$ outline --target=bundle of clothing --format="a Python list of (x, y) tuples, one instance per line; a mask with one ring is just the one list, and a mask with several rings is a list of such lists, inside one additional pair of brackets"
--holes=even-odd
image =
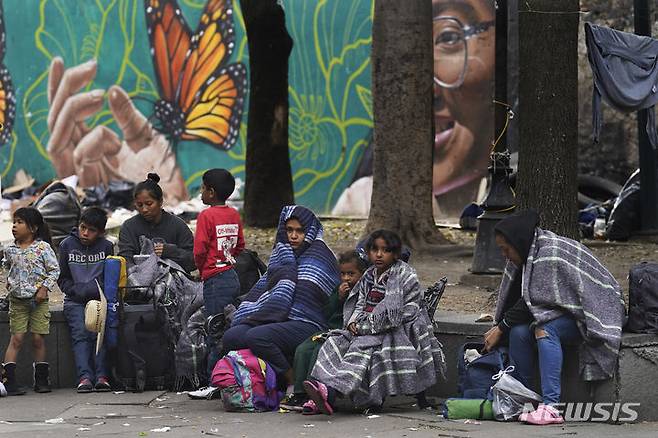
[(600, 105), (602, 98), (618, 111), (629, 112), (648, 109), (646, 131), (651, 144), (655, 149), (658, 144), (658, 133), (656, 129), (655, 111), (654, 107), (658, 102), (658, 40), (647, 36), (641, 36), (591, 24), (585, 22), (585, 32), (588, 57), (593, 74), (594, 86), (592, 103), (594, 140), (598, 141), (603, 122)]
[(205, 320), (203, 304), (203, 284), (189, 278), (183, 268), (173, 261), (162, 259), (155, 254), (153, 241), (141, 235), (140, 240), (141, 254), (147, 256), (139, 263), (128, 269), (128, 291), (138, 291), (143, 300), (153, 300), (156, 306), (162, 306), (167, 316), (167, 326), (174, 349), (175, 375), (175, 390), (181, 389), (188, 383), (198, 388), (205, 378), (205, 359), (207, 354)]

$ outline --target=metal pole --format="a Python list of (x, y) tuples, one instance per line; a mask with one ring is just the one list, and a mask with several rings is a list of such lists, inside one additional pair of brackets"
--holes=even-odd
[[(640, 172), (641, 223), (641, 228), (642, 232), (658, 231), (658, 158), (655, 151), (650, 144), (646, 128), (648, 116), (648, 110), (640, 110), (637, 115), (638, 123), (638, 137)], [(651, 36), (651, 10), (649, 0), (634, 0), (634, 19), (635, 33), (638, 35)]]
[[(470, 271), (474, 274), (500, 274), (504, 268), (505, 260), (495, 242), (494, 226), (513, 211), (515, 202), (513, 193), (509, 185), (509, 153), (505, 152), (507, 148), (506, 138), (504, 134), (496, 146), (489, 169), (491, 177), (489, 192), (482, 205), (484, 212), (478, 219), (478, 227), (472, 265)], [(494, 90), (495, 100), (502, 102), (507, 102), (508, 80), (507, 71), (508, 55), (508, 0), (498, 0), (496, 12), (495, 72), (495, 83)], [(498, 137), (503, 130), (506, 123), (508, 107), (495, 103), (494, 108), (495, 131), (494, 138)]]

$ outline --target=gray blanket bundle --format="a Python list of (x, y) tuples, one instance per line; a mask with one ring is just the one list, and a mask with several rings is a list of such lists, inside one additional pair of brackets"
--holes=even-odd
[(163, 305), (168, 317), (168, 324), (171, 331), (174, 348), (176, 381), (174, 389), (179, 389), (188, 381), (195, 387), (199, 387), (205, 375), (205, 357), (207, 353), (205, 327), (205, 318), (203, 304), (203, 284), (189, 279), (182, 268), (172, 260), (164, 260), (153, 254), (153, 245), (150, 240), (142, 237), (141, 241), (142, 249), (140, 253), (150, 255), (147, 259), (129, 269), (128, 276), (128, 285), (132, 287), (150, 285), (153, 290), (153, 298), (157, 305)]

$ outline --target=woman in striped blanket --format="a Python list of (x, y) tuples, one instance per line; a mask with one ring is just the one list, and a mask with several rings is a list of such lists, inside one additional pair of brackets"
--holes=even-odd
[(495, 229), (497, 243), (508, 261), (501, 284), (496, 312), (497, 325), (485, 334), (485, 350), (493, 349), (505, 336), (509, 337), (509, 352), (515, 367), (515, 375), (525, 386), (532, 388), (537, 358), (539, 363), (543, 403), (535, 411), (522, 414), (519, 420), (532, 424), (540, 425), (561, 423), (565, 420), (553, 405), (561, 401), (562, 345), (579, 345), (580, 373), (585, 382), (612, 378), (615, 372), (625, 312), (623, 298), (617, 281), (583, 244), (537, 227), (540, 219), (535, 211), (530, 210), (515, 214), (499, 222)]
[(248, 347), (253, 354), (269, 363), (276, 372), (280, 382), (285, 382), (288, 394), (293, 392), (293, 377), (292, 360), (296, 347), (316, 332), (326, 330), (327, 322), (323, 310), (329, 297), (340, 281), (338, 266), (335, 256), (323, 240), (323, 227), (315, 215), (304, 206), (285, 206), (281, 213), (276, 236), (276, 241), (265, 273), (247, 295), (234, 314), (231, 328), (226, 331), (222, 339), (223, 354)]
[(378, 230), (371, 234), (366, 247), (372, 266), (366, 271), (350, 293), (343, 308), (344, 330), (333, 330), (320, 350), (311, 375), (312, 379), (304, 382), (305, 389), (311, 399), (317, 413), (332, 414), (334, 397), (338, 393), (348, 396), (357, 407), (380, 407), (385, 397), (392, 395), (409, 395), (418, 394), (436, 383), (438, 376), (445, 376), (445, 362), (441, 346), (433, 334), (433, 327), (427, 313), (415, 270), (399, 259), (401, 251), (401, 241), (398, 235), (388, 230)]

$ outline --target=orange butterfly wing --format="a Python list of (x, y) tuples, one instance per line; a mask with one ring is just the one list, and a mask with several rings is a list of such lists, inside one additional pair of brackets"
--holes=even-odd
[(180, 92), (178, 98), (179, 107), (185, 112), (193, 105), (196, 94), (218, 69), (225, 64), (230, 57), (234, 46), (234, 33), (232, 17), (233, 11), (228, 0), (208, 0), (200, 19), (198, 28), (191, 39), (191, 50), (186, 62), (180, 81)]
[(169, 102), (175, 102), (180, 78), (186, 61), (191, 44), (190, 30), (178, 5), (175, 0), (145, 0), (146, 18), (152, 57), (161, 98)]
[(200, 140), (226, 150), (233, 146), (238, 136), (244, 104), (244, 90), (246, 86), (246, 68), (240, 63), (227, 65), (233, 50), (235, 42), (233, 19), (233, 11), (229, 0), (208, 0), (196, 31), (192, 39), (192, 48), (185, 65), (180, 84), (179, 104), (185, 115), (185, 129), (181, 138), (187, 140)]
[(6, 49), (6, 39), (4, 19), (4, 14), (2, 8), (2, 4), (0, 1), (0, 122), (1, 126), (0, 133), (0, 145), (10, 142), (15, 115), (16, 104), (11, 77), (8, 70), (4, 64), (4, 57)]
[(197, 28), (192, 37), (176, 0), (145, 0), (147, 23), (152, 55), (162, 99), (177, 107), (183, 114), (185, 125), (180, 139), (204, 141), (222, 149), (230, 149), (238, 137), (244, 103), (244, 90), (246, 86), (246, 68), (240, 63), (227, 65), (235, 44), (233, 13), (230, 0), (207, 0)]
[(195, 98), (195, 103), (186, 114), (185, 123), (185, 130), (182, 138), (188, 140), (201, 140), (226, 150), (231, 148), (238, 138), (244, 104), (244, 90), (246, 86), (246, 69), (242, 63), (234, 63), (225, 68), (220, 68), (216, 75), (210, 78), (207, 85), (201, 89)]

